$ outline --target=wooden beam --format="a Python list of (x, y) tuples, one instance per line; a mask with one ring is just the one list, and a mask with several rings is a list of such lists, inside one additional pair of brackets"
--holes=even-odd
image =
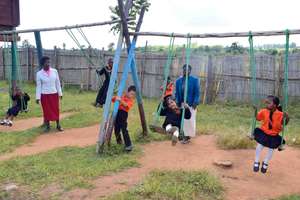
[[(175, 36), (173, 37), (184, 38), (218, 38), (237, 37), (247, 37), (249, 36), (249, 32), (239, 32), (219, 33), (213, 33), (193, 34), (186, 34), (176, 33), (156, 32), (130, 32), (129, 34), (131, 35), (148, 36), (170, 37)], [(252, 35), (255, 36), (273, 36), (284, 35), (286, 34), (286, 30), (279, 30), (277, 31), (260, 31), (252, 32)], [(300, 34), (300, 29), (292, 29), (294, 30), (289, 30), (289, 34), (292, 35), (296, 34)]]
[[(120, 20), (111, 20), (113, 21), (108, 21), (92, 23), (82, 24), (73, 25), (69, 25), (58, 27), (41, 28), (31, 29), (18, 30), (6, 31), (0, 31), (0, 35), (4, 35), (18, 33), (29, 33), (38, 31), (40, 32), (57, 31), (61, 30), (78, 28), (89, 27), (99, 26), (115, 24), (115, 23), (119, 23), (122, 21)], [(133, 18), (127, 18), (127, 21), (133, 20)]]

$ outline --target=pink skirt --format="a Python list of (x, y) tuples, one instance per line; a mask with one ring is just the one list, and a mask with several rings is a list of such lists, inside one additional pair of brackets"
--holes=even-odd
[(58, 93), (54, 93), (56, 94), (42, 94), (41, 97), (41, 103), (43, 111), (44, 120), (47, 121), (55, 121), (59, 120), (59, 97)]

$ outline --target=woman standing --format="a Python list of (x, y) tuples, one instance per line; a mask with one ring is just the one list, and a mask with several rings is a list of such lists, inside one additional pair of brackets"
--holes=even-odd
[(59, 96), (62, 100), (62, 91), (59, 77), (58, 73), (56, 69), (50, 67), (50, 58), (45, 56), (41, 59), (42, 70), (41, 68), (41, 70), (37, 72), (36, 79), (36, 102), (38, 105), (41, 101), (43, 112), (45, 129), (45, 133), (50, 131), (50, 121), (56, 121), (56, 127), (58, 131), (63, 131), (62, 127), (60, 126), (59, 117)]

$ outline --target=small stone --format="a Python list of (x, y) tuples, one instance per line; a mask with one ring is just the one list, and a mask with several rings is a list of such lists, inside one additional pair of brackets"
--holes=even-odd
[(231, 161), (227, 160), (218, 160), (214, 161), (214, 163), (215, 165), (220, 167), (229, 168), (233, 166), (233, 163)]
[(10, 184), (5, 186), (5, 191), (8, 192), (15, 190), (19, 189), (18, 188), (18, 186), (14, 184)]

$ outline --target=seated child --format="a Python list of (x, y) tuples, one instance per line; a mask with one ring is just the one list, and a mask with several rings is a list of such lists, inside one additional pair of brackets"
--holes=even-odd
[(258, 172), (259, 170), (260, 164), (259, 160), (261, 152), (265, 146), (269, 149), (266, 157), (262, 163), (261, 172), (266, 173), (267, 172), (268, 164), (272, 157), (274, 149), (280, 148), (282, 144), (285, 144), (285, 142), (279, 134), (282, 130), (282, 128), (284, 121), (284, 116), (286, 120), (285, 123), (288, 124), (289, 118), (287, 113), (283, 113), (280, 104), (279, 98), (274, 96), (268, 96), (265, 102), (266, 104), (266, 108), (260, 110), (255, 118), (259, 121), (261, 121), (261, 127), (254, 130), (254, 138), (257, 142), (256, 153), (255, 160), (253, 168), (254, 172)]
[(20, 111), (24, 110), (26, 112), (27, 110), (28, 102), (30, 99), (29, 95), (27, 93), (23, 93), (20, 89), (21, 88), (15, 87), (17, 88), (13, 89), (13, 93), (11, 97), (13, 101), (13, 105), (12, 107), (8, 109), (5, 119), (4, 119), (0, 121), (0, 125), (4, 125), (11, 126), (13, 125), (12, 120), (13, 122), (14, 117), (16, 117)]
[(122, 144), (122, 139), (120, 133), (122, 131), (123, 138), (125, 143), (125, 150), (129, 152), (132, 151), (132, 145), (130, 137), (127, 129), (127, 125), (128, 113), (129, 111), (132, 107), (133, 106), (136, 93), (136, 89), (135, 86), (130, 86), (128, 89), (126, 94), (121, 97), (116, 97), (118, 96), (113, 97), (112, 102), (119, 101), (120, 103), (114, 127), (116, 139), (118, 144)]
[[(181, 128), (181, 121), (183, 112), (183, 108), (179, 108), (177, 105), (175, 100), (171, 97), (170, 97), (168, 98), (167, 98), (164, 104), (164, 107), (161, 109), (160, 116), (165, 116), (165, 120), (163, 124), (163, 127), (167, 132), (168, 133), (172, 134), (172, 145), (176, 145), (179, 136), (179, 132)], [(186, 119), (190, 119), (191, 117), (191, 113), (189, 108), (188, 105), (184, 105), (185, 110), (185, 114), (184, 118)]]

